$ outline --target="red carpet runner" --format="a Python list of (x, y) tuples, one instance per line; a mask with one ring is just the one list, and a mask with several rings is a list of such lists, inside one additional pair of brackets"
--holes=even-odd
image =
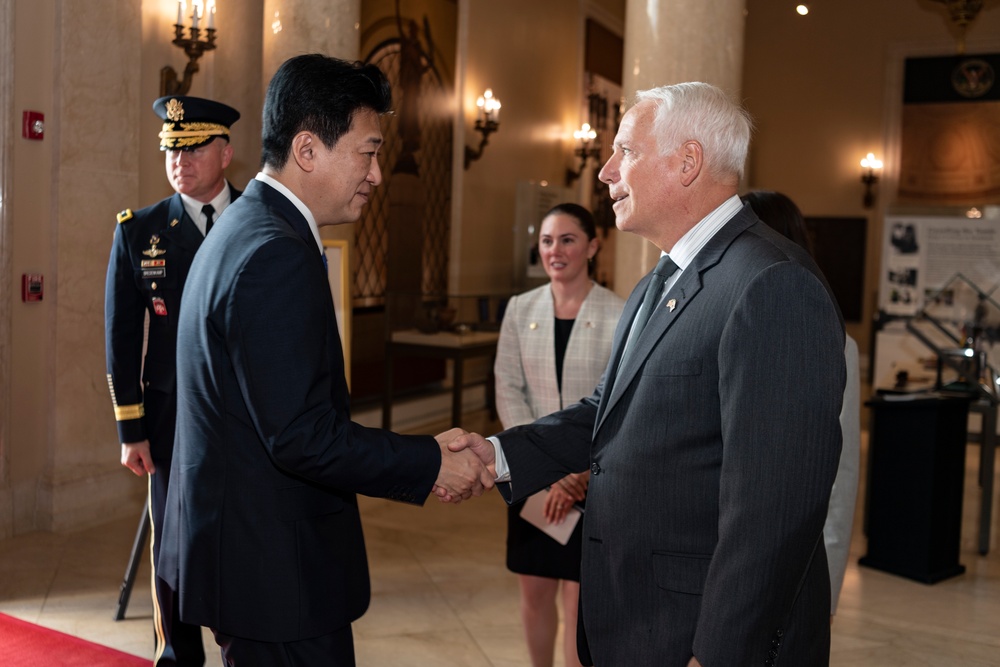
[(64, 633), (49, 629), (0, 613), (0, 664), (4, 667), (150, 667), (151, 661), (90, 642)]

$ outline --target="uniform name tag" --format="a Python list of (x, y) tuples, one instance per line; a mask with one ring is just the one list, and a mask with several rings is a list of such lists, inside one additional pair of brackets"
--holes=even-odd
[(165, 267), (158, 268), (144, 268), (142, 271), (142, 276), (144, 279), (157, 278), (164, 278), (166, 274), (165, 273)]
[(153, 297), (152, 301), (154, 312), (157, 316), (167, 316), (167, 310), (164, 299), (159, 297)]

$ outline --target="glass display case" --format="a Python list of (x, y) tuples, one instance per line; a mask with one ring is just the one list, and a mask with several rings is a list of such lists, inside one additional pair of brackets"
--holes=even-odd
[(929, 295), (924, 306), (917, 315), (908, 321), (906, 328), (937, 355), (937, 370), (936, 389), (948, 389), (978, 394), (995, 405), (998, 400), (998, 377), (993, 359), (998, 351), (996, 347), (1000, 340), (1000, 307), (994, 299), (959, 272), (954, 276), (937, 292)]
[(999, 379), (996, 369), (996, 360), (1000, 350), (1000, 307), (994, 298), (961, 273), (956, 273), (940, 290), (929, 295), (923, 308), (907, 322), (906, 328), (937, 355), (936, 389), (962, 392), (973, 397), (968, 409), (982, 418), (977, 438), (980, 443), (980, 475), (981, 497), (979, 539), (979, 553), (985, 555), (989, 552), (992, 509), (995, 454), (997, 434), (998, 388)]

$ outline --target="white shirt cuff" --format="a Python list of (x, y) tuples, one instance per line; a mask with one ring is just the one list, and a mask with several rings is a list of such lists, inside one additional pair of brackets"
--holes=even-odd
[(495, 452), (495, 464), (496, 482), (510, 482), (510, 470), (498, 438), (494, 436), (485, 438), (493, 444)]

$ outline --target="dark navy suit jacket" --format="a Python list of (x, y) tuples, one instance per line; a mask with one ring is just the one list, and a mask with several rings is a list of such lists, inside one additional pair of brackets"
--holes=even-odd
[[(175, 362), (176, 336), (182, 291), (191, 263), (205, 237), (186, 213), (180, 195), (176, 194), (135, 212), (127, 210), (119, 214), (107, 272), (105, 306), (106, 352), (108, 381), (115, 407), (120, 442), (137, 442), (149, 439), (154, 462), (168, 466), (174, 438), (175, 400)], [(143, 358), (143, 328), (147, 312), (149, 317), (148, 344)], [(230, 185), (231, 200), (235, 202), (241, 193)]]
[(185, 289), (178, 335), (178, 419), (171, 481), (158, 572), (178, 590), (182, 619), (241, 637), (274, 642), (296, 641), (331, 632), (358, 618), (366, 610), (371, 592), (356, 493), (421, 504), (428, 497), (440, 466), (440, 448), (430, 436), (403, 436), (351, 423), (343, 356), (329, 284), (319, 249), (304, 217), (284, 195), (256, 179), (218, 221), (193, 262)]

